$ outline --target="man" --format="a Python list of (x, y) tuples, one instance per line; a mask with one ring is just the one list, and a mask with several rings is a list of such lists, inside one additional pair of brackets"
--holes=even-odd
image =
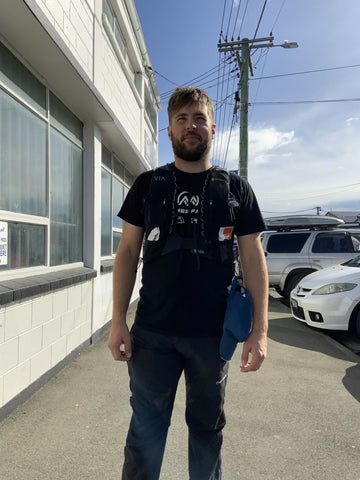
[[(122, 480), (158, 480), (179, 376), (184, 373), (186, 384), (186, 420), (189, 432), (189, 480), (219, 480), (221, 476), (221, 458), (222, 430), (225, 424), (223, 407), (228, 363), (220, 358), (219, 347), (229, 284), (234, 274), (233, 235), (237, 237), (243, 278), (253, 300), (253, 328), (243, 347), (240, 370), (244, 373), (259, 370), (266, 355), (268, 281), (265, 261), (259, 235), (264, 226), (255, 197), (248, 183), (234, 175), (210, 165), (210, 146), (215, 134), (212, 101), (203, 90), (192, 88), (179, 88), (173, 93), (168, 106), (169, 121), (168, 134), (173, 146), (175, 160), (173, 164), (139, 175), (130, 191), (119, 214), (124, 221), (123, 231), (114, 266), (114, 305), (109, 347), (115, 360), (127, 361), (130, 378), (132, 417), (126, 443)], [(126, 322), (126, 314), (133, 288), (143, 239), (145, 240), (141, 291), (134, 325), (130, 334)]]

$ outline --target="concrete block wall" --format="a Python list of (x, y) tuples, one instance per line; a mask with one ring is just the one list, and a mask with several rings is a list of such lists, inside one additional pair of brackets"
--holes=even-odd
[(103, 45), (101, 49), (102, 55), (101, 60), (96, 66), (97, 72), (95, 84), (113, 110), (117, 118), (121, 119), (122, 124), (139, 151), (141, 151), (141, 134), (142, 130), (141, 125), (141, 119), (145, 112), (141, 108), (124, 72), (117, 58), (114, 56), (111, 45), (104, 32), (102, 39)]
[(92, 78), (93, 72), (93, 33), (94, 11), (94, 0), (35, 0), (35, 2), (67, 46), (90, 78)]
[[(65, 44), (71, 53), (110, 107), (138, 150), (144, 154), (143, 130), (144, 116), (143, 100), (133, 84), (133, 80), (124, 73), (127, 69), (126, 62), (116, 55), (108, 33), (104, 27), (102, 17), (102, 0), (28, 0), (36, 5), (39, 15), (43, 20), (51, 25), (50, 32), (52, 28)], [(118, 7), (130, 36), (132, 39), (131, 28), (123, 2), (119, 0)], [(136, 47), (133, 53), (135, 63), (134, 68), (141, 71), (142, 59)], [(157, 146), (154, 140), (153, 148), (156, 152)]]
[(37, 297), (30, 298), (20, 302), (12, 303), (0, 310), (0, 408), (38, 379), (82, 344), (90, 339), (92, 331), (92, 300), (93, 280), (82, 283)]

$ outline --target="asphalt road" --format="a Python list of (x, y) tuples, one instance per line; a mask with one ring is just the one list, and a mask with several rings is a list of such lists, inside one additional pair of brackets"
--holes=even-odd
[[(230, 365), (225, 407), (228, 421), (224, 431), (223, 460), (223, 480), (360, 480), (360, 358), (330, 337), (295, 320), (289, 315), (289, 311), (278, 299), (271, 297), (269, 311), (269, 347), (268, 356), (260, 370), (249, 375), (239, 372), (241, 345), (237, 350)], [(127, 366), (113, 361), (107, 347), (107, 332), (100, 340), (88, 348), (17, 409), (0, 423), (0, 480), (120, 480), (124, 444), (130, 416)], [(187, 480), (187, 428), (184, 420), (185, 386), (181, 378), (175, 404), (160, 480)]]
[[(318, 330), (332, 338), (338, 342), (343, 345), (355, 354), (360, 355), (360, 338), (351, 332), (345, 331), (339, 331), (320, 329), (313, 327), (308, 326), (309, 329), (314, 331)], [(271, 289), (271, 296), (273, 299), (278, 301), (282, 304), (284, 308), (288, 308), (289, 315), (291, 315), (290, 308), (282, 301), (282, 297), (275, 292), (275, 290)]]

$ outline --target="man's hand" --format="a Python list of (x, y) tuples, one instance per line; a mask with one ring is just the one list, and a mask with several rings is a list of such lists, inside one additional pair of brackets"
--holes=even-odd
[(257, 371), (261, 366), (266, 356), (267, 352), (267, 336), (263, 333), (259, 334), (253, 330), (248, 338), (244, 343), (241, 358), (241, 364), (240, 368), (242, 372), (246, 372)]
[(125, 323), (121, 323), (121, 325), (114, 325), (111, 327), (109, 339), (108, 346), (113, 356), (114, 360), (121, 361), (128, 361), (131, 357), (132, 351), (131, 346), (131, 342), (129, 330)]

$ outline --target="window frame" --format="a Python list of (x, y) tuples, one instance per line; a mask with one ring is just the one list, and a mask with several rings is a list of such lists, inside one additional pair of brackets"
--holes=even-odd
[[(1, 278), (9, 277), (14, 278), (26, 275), (30, 275), (34, 272), (43, 272), (47, 270), (70, 268), (83, 265), (84, 247), (84, 240), (83, 236), (84, 224), (84, 212), (82, 207), (81, 212), (81, 228), (82, 232), (81, 245), (81, 260), (71, 263), (51, 265), (51, 254), (50, 250), (51, 246), (51, 196), (50, 173), (51, 166), (50, 143), (51, 128), (59, 134), (78, 149), (81, 153), (81, 187), (83, 188), (84, 179), (83, 146), (84, 142), (83, 133), (83, 123), (50, 89), (44, 82), (40, 80), (34, 72), (17, 57), (5, 43), (1, 42), (3, 47), (14, 57), (15, 61), (19, 63), (19, 67), (24, 69), (38, 82), (43, 86), (45, 94), (45, 113), (41, 108), (37, 108), (36, 102), (30, 102), (28, 93), (18, 88), (14, 88), (14, 82), (10, 79), (6, 84), (3, 75), (0, 76), (0, 90), (35, 117), (44, 122), (45, 126), (45, 183), (45, 216), (0, 209), (0, 220), (9, 224), (14, 223), (41, 226), (45, 227), (45, 239), (44, 264), (34, 266), (15, 268), (9, 266), (0, 269)], [(52, 117), (50, 109), (50, 97), (51, 95), (66, 109), (77, 119), (82, 129), (82, 140), (77, 139)]]
[[(101, 247), (101, 259), (114, 258), (116, 254), (116, 249), (114, 249), (114, 234), (120, 234), (120, 239), (123, 229), (124, 228), (114, 226), (114, 215), (117, 215), (135, 178), (118, 158), (115, 154), (110, 152), (105, 145), (102, 145), (102, 155), (101, 170), (106, 172), (111, 176), (110, 189), (110, 204), (111, 208), (110, 217), (110, 253), (102, 254), (102, 244)], [(122, 185), (122, 201), (121, 205), (114, 205), (114, 182), (117, 181)], [(104, 151), (108, 158), (105, 164), (104, 160)], [(101, 227), (101, 240), (103, 232)], [(121, 168), (122, 172), (119, 171)]]
[[(119, 17), (116, 14), (110, 0), (103, 0), (102, 5), (102, 24), (112, 47), (133, 92), (140, 107), (142, 106), (141, 91), (142, 93), (142, 82), (139, 81), (139, 73), (141, 69), (133, 60), (133, 56), (130, 48), (131, 44), (128, 45)], [(118, 41), (118, 36), (120, 36), (121, 42)], [(110, 13), (111, 18), (108, 17)]]

